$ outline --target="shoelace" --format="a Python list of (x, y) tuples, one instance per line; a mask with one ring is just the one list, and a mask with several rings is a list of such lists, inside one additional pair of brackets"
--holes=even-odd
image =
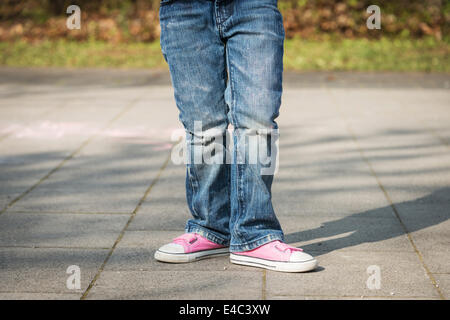
[(189, 244), (193, 244), (198, 239), (196, 235), (191, 233), (186, 233), (188, 234), (184, 234), (172, 240), (173, 243), (185, 242)]
[(281, 251), (285, 252), (286, 250), (290, 250), (291, 252), (295, 251), (299, 251), (302, 252), (303, 250), (304, 249), (294, 247), (280, 241), (277, 241), (275, 245), (276, 248)]

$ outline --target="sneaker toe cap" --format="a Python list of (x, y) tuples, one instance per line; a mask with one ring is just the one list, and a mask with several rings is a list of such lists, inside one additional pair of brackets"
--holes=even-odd
[(314, 260), (314, 257), (304, 252), (299, 251), (295, 251), (291, 253), (290, 260), (288, 261), (293, 262), (303, 262), (310, 261)]
[(159, 248), (159, 251), (167, 253), (178, 254), (186, 253), (184, 252), (184, 248), (182, 245), (174, 243), (168, 243), (170, 244), (163, 245), (163, 246)]

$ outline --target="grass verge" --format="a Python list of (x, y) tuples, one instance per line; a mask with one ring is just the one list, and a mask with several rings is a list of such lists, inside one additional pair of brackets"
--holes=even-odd
[[(323, 70), (336, 71), (395, 71), (450, 72), (450, 40), (438, 41), (433, 38), (415, 39), (391, 39), (383, 38), (379, 40), (353, 39), (311, 40), (297, 38), (286, 40), (284, 61), (286, 70), (309, 71)], [(115, 44), (95, 41), (79, 42), (59, 40), (57, 41), (45, 41), (33, 44), (22, 41), (10, 42), (0, 42), (0, 65), (20, 67), (49, 67), (90, 68), (94, 67), (107, 68), (168, 68), (162, 56), (158, 42), (148, 43), (125, 43)]]

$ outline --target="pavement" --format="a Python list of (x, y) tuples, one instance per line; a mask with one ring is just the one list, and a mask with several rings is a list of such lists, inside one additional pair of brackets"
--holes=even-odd
[(0, 299), (449, 299), (450, 290), (450, 75), (441, 74), (349, 73), (285, 73), (283, 102), (278, 122), (280, 126), (280, 166), (273, 185), (273, 203), (289, 243), (315, 255), (320, 265), (313, 273), (289, 274), (230, 264), (227, 256), (183, 265), (159, 263), (152, 258), (158, 247), (182, 232), (189, 214), (184, 195), (184, 167), (171, 162), (172, 133), (181, 128), (167, 71), (26, 69), (0, 68)]

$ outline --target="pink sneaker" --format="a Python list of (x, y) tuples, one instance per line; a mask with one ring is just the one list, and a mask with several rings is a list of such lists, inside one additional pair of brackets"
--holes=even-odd
[(280, 241), (276, 240), (249, 251), (231, 253), (230, 260), (232, 263), (263, 268), (284, 272), (305, 272), (315, 269), (317, 265), (317, 261), (310, 255), (306, 253), (301, 249), (290, 246)]
[(179, 263), (183, 263), (190, 262), (214, 256), (222, 255), (230, 253), (227, 247), (217, 244), (196, 233), (186, 233), (174, 239), (171, 243), (164, 245), (157, 250), (154, 256), (156, 260), (164, 262)]

